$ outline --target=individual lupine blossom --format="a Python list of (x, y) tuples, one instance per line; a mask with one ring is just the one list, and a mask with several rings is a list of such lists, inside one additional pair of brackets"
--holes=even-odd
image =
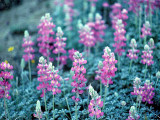
[(80, 38), (79, 43), (80, 43), (87, 47), (93, 47), (95, 44), (95, 39), (94, 34), (91, 30), (91, 28), (87, 25), (83, 26), (79, 31), (79, 36)]
[(41, 97), (45, 96), (44, 95), (47, 91), (51, 91), (51, 87), (49, 83), (51, 79), (50, 74), (50, 70), (48, 69), (48, 65), (46, 59), (43, 58), (45, 57), (41, 57), (40, 56), (39, 61), (37, 68), (39, 69), (38, 72), (38, 79), (37, 79), (40, 83), (38, 87), (37, 88), (38, 90), (42, 90), (42, 92)]
[(152, 51), (155, 47), (155, 46), (153, 38), (150, 38), (149, 42), (148, 43), (149, 46)]
[(95, 80), (101, 80), (101, 75), (102, 71), (101, 70), (103, 67), (103, 62), (101, 61), (99, 61), (98, 65), (98, 69), (99, 70), (95, 71), (96, 75)]
[(34, 51), (34, 50), (32, 46), (34, 45), (33, 41), (31, 40), (31, 36), (29, 34), (27, 30), (24, 32), (24, 36), (23, 40), (24, 44), (23, 42), (22, 47), (26, 48), (24, 50), (25, 55), (24, 53), (23, 57), (25, 61), (33, 60), (34, 58), (34, 53), (33, 55)]
[(144, 47), (144, 51), (142, 51), (143, 55), (140, 57), (144, 58), (141, 60), (142, 64), (147, 64), (149, 66), (153, 64), (155, 62), (152, 60), (153, 58), (152, 54), (153, 52), (148, 45), (145, 45)]
[(113, 83), (112, 78), (113, 77), (115, 76), (115, 72), (117, 71), (117, 67), (116, 69), (115, 64), (117, 63), (117, 59), (116, 61), (115, 58), (113, 51), (112, 53), (109, 47), (105, 47), (104, 51), (104, 55), (102, 56), (104, 59), (103, 64), (103, 68), (101, 69), (102, 73), (101, 71), (101, 78), (102, 82), (105, 86), (109, 86), (108, 85)]
[(47, 69), (48, 69), (49, 73), (50, 73), (49, 78), (51, 82), (50, 83), (50, 87), (49, 85), (51, 92), (52, 90), (53, 95), (58, 94), (56, 93), (61, 93), (61, 89), (58, 88), (62, 85), (58, 82), (61, 81), (62, 78), (61, 77), (58, 73), (58, 70), (55, 70), (54, 67), (51, 62), (50, 62)]
[(75, 52), (73, 57), (74, 57), (73, 67), (71, 69), (72, 72), (73, 70), (74, 74), (72, 77), (73, 81), (74, 80), (71, 84), (71, 86), (75, 87), (72, 89), (73, 94), (74, 93), (76, 93), (76, 96), (73, 96), (72, 99), (76, 102), (77, 102), (81, 99), (79, 99), (79, 94), (82, 94), (84, 92), (83, 89), (85, 87), (85, 83), (87, 80), (84, 75), (86, 73), (86, 69), (84, 68), (84, 64), (88, 63), (87, 62), (83, 57), (82, 54), (77, 51), (78, 52)]
[(142, 91), (141, 97), (142, 95), (142, 101), (144, 102), (148, 102), (149, 104), (153, 104), (152, 98), (154, 97), (155, 93), (152, 91), (154, 91), (154, 87), (152, 86), (153, 84), (154, 83), (150, 82), (150, 80), (146, 80), (143, 87), (141, 88), (143, 92)]
[(138, 114), (135, 106), (131, 106), (130, 110), (129, 111), (129, 115), (127, 119), (125, 120), (139, 120), (140, 116)]
[(104, 114), (101, 110), (101, 109), (103, 106), (103, 101), (101, 101), (101, 95), (100, 97), (96, 91), (95, 91), (91, 85), (89, 85), (89, 94), (91, 95), (91, 99), (92, 98), (88, 107), (88, 111), (90, 112), (89, 116), (93, 117), (96, 116), (96, 118), (99, 118), (103, 116)]
[(141, 31), (142, 33), (141, 38), (144, 38), (148, 36), (149, 35), (150, 37), (151, 33), (151, 30), (149, 21), (146, 21), (143, 25), (142, 29), (141, 27)]
[(139, 53), (139, 50), (135, 49), (137, 48), (137, 44), (135, 39), (131, 39), (131, 41), (130, 45), (131, 49), (127, 51), (130, 53), (127, 54), (127, 58), (128, 56), (131, 60), (135, 59), (138, 59), (137, 53)]
[(107, 28), (105, 24), (105, 22), (106, 21), (102, 20), (102, 16), (98, 13), (96, 13), (94, 25), (94, 31), (93, 29), (94, 36), (96, 40), (96, 42), (102, 42), (105, 40), (103, 39), (102, 38), (105, 34), (104, 30)]
[(68, 49), (69, 57), (72, 61), (74, 60), (73, 55), (74, 57), (74, 53), (78, 50), (76, 50), (73, 48), (69, 50)]
[(8, 99), (12, 98), (11, 97), (10, 95), (9, 97), (9, 91), (11, 87), (11, 84), (7, 81), (9, 81), (10, 78), (10, 80), (13, 79), (13, 76), (11, 72), (9, 71), (13, 69), (13, 66), (8, 63), (4, 62), (3, 61), (0, 65), (0, 72), (1, 70), (0, 75), (0, 98), (4, 98), (4, 97)]
[(41, 105), (39, 99), (36, 104), (36, 111), (35, 109), (36, 113), (37, 114), (33, 114), (33, 116), (39, 119), (42, 118), (43, 113), (42, 113), (41, 109)]
[[(60, 53), (65, 54), (66, 53), (65, 46), (66, 48), (66, 43), (64, 42), (68, 39), (65, 37), (63, 37), (63, 33), (64, 34), (60, 26), (59, 28), (58, 26), (56, 36), (57, 36), (55, 40), (55, 42), (54, 47), (55, 47), (53, 51), (54, 54), (62, 54)], [(66, 64), (65, 61), (67, 58), (67, 56), (60, 56), (62, 57), (58, 56), (61, 58), (55, 58), (58, 60), (59, 59), (63, 65)]]
[(117, 22), (115, 27), (116, 31), (114, 33), (115, 38), (114, 39), (115, 43), (114, 43), (113, 47), (115, 47), (115, 53), (118, 53), (119, 57), (120, 56), (123, 54), (121, 53), (126, 51), (122, 48), (125, 46), (126, 46), (125, 40), (126, 41), (125, 35), (126, 31), (124, 28), (124, 24), (123, 24), (121, 19), (120, 18)]
[(50, 50), (54, 49), (53, 48), (53, 46), (51, 45), (54, 41), (53, 37), (50, 36), (55, 34), (53, 30), (54, 27), (55, 29), (55, 26), (52, 21), (52, 19), (49, 13), (46, 13), (45, 16), (42, 16), (40, 22), (39, 26), (38, 24), (38, 30), (39, 28), (38, 34), (40, 35), (37, 40), (39, 43), (38, 42), (39, 50), (39, 51), (43, 56), (48, 57), (49, 57), (50, 53)]

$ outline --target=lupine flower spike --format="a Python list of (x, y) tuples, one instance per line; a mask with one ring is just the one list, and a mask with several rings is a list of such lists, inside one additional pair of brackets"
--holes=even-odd
[(37, 113), (32, 115), (40, 120), (41, 119), (43, 114), (41, 110), (41, 105), (39, 99), (36, 104), (36, 110), (35, 110), (36, 112)]
[(104, 114), (101, 110), (101, 109), (103, 106), (103, 101), (101, 101), (101, 96), (98, 95), (98, 94), (90, 84), (89, 86), (89, 94), (91, 95), (91, 99), (90, 103), (88, 107), (88, 111), (90, 112), (89, 116), (94, 117), (95, 117), (95, 119), (96, 120), (96, 117), (98, 119), (100, 119)]
[(148, 35), (151, 36), (151, 30), (149, 21), (147, 21), (143, 24), (143, 28), (141, 28), (141, 32), (142, 32), (141, 38), (144, 38), (144, 46), (146, 44), (146, 40)]
[(32, 46), (34, 45), (34, 44), (31, 39), (31, 37), (28, 32), (27, 29), (24, 33), (24, 39), (23, 37), (24, 44), (23, 42), (22, 47), (26, 48), (24, 49), (24, 53), (25, 53), (23, 56), (24, 60), (28, 62), (29, 74), (29, 78), (31, 82), (31, 67), (30, 63), (32, 59), (33, 61), (34, 57), (34, 53), (33, 55), (34, 51), (34, 50)]
[(153, 58), (152, 54), (153, 52), (148, 45), (145, 45), (144, 47), (144, 51), (142, 51), (143, 55), (140, 57), (144, 58), (141, 60), (142, 64), (146, 64), (145, 73), (144, 78), (145, 80), (146, 73), (147, 71), (147, 67), (153, 64), (155, 62), (152, 60)]
[(104, 59), (103, 64), (103, 68), (100, 70), (102, 71), (101, 74), (101, 78), (103, 85), (104, 83), (105, 89), (104, 101), (103, 99), (104, 103), (103, 109), (104, 107), (105, 109), (105, 99), (107, 94), (107, 90), (109, 86), (109, 84), (113, 84), (112, 77), (116, 76), (115, 75), (116, 70), (117, 72), (117, 67), (116, 69), (115, 64), (117, 63), (117, 59), (116, 61), (115, 58), (113, 51), (112, 53), (111, 50), (109, 47), (105, 47), (104, 51), (104, 55), (102, 56)]
[(37, 40), (39, 42), (38, 44), (39, 48), (39, 52), (44, 56), (48, 58), (47, 59), (48, 62), (51, 60), (53, 59), (49, 57), (50, 55), (50, 50), (54, 49), (53, 48), (53, 45), (51, 45), (54, 41), (54, 39), (50, 36), (55, 34), (53, 30), (54, 27), (55, 29), (55, 26), (52, 21), (52, 18), (49, 13), (46, 13), (45, 16), (42, 16), (40, 22), (40, 24), (38, 26), (39, 29), (38, 34), (40, 35)]
[(137, 95), (136, 106), (137, 110), (138, 108), (137, 103), (139, 103), (139, 107), (140, 109), (141, 100), (142, 102), (141, 89), (141, 85), (140, 87), (141, 82), (140, 78), (136, 77), (133, 82), (133, 84), (134, 92), (131, 92), (132, 95)]
[(153, 83), (149, 81), (151, 80), (146, 80), (144, 84), (144, 86), (140, 86), (141, 81), (140, 80), (139, 78), (135, 78), (134, 85), (133, 89), (134, 87), (134, 92), (131, 92), (132, 95), (136, 95), (138, 99), (138, 97), (141, 98), (138, 96), (142, 96), (141, 97), (142, 102), (148, 102), (149, 104), (153, 104), (153, 103), (152, 99), (155, 93), (152, 91), (154, 91), (154, 87), (153, 86), (152, 87)]
[(47, 69), (48, 69), (48, 70), (50, 74), (49, 78), (51, 81), (50, 88), (51, 86), (50, 90), (52, 91), (53, 97), (53, 120), (55, 119), (54, 108), (54, 96), (59, 93), (61, 93), (61, 90), (58, 88), (62, 85), (58, 82), (62, 79), (60, 76), (59, 74), (58, 76), (58, 70), (56, 70), (55, 71), (54, 66), (53, 67), (51, 62), (50, 62)]
[(125, 120), (139, 120), (140, 116), (138, 114), (135, 106), (131, 106), (130, 110), (129, 111), (129, 115), (127, 119)]
[(88, 63), (87, 62), (83, 57), (82, 54), (77, 51), (78, 52), (75, 52), (73, 57), (74, 57), (73, 67), (71, 69), (72, 72), (73, 70), (74, 74), (72, 77), (73, 81), (74, 80), (71, 84), (71, 86), (75, 87), (72, 89), (72, 92), (76, 94), (77, 95), (72, 97), (72, 98), (75, 102), (76, 111), (75, 113), (76, 119), (78, 119), (77, 116), (77, 106), (78, 102), (80, 99), (79, 100), (79, 95), (83, 93), (84, 92), (83, 89), (85, 87), (85, 83), (87, 80), (84, 75), (86, 73), (86, 69), (84, 68), (84, 64)]
[(67, 38), (63, 37), (63, 33), (64, 34), (60, 26), (59, 28), (58, 26), (56, 36), (57, 36), (55, 40), (57, 41), (55, 42), (54, 47), (55, 47), (53, 51), (54, 54), (58, 54), (58, 57), (56, 58), (57, 60), (57, 67), (59, 67), (59, 63), (61, 60), (61, 64), (67, 64), (63, 61), (66, 61), (67, 57), (68, 56), (60, 56), (61, 52), (62, 54), (65, 53), (66, 53), (65, 46), (66, 48), (66, 43), (64, 42), (68, 39)]
[(126, 46), (125, 40), (126, 42), (125, 34), (126, 32), (124, 28), (124, 24), (123, 24), (121, 19), (120, 19), (118, 20), (117, 20), (115, 28), (116, 30), (114, 34), (115, 38), (114, 37), (115, 44), (112, 46), (115, 47), (115, 53), (119, 54), (118, 55), (118, 69), (120, 69), (120, 56), (121, 56), (123, 52), (124, 52), (126, 51), (122, 48), (125, 46)]
[(40, 56), (39, 61), (37, 68), (39, 69), (38, 72), (39, 77), (37, 79), (40, 83), (38, 87), (36, 88), (39, 90), (43, 89), (42, 90), (42, 93), (40, 97), (44, 97), (45, 109), (46, 112), (47, 110), (46, 100), (46, 96), (45, 96), (47, 91), (50, 91), (51, 86), (49, 85), (49, 81), (50, 79), (49, 78), (50, 74), (47, 68), (48, 68), (47, 61), (43, 58), (45, 57), (41, 57)]
[(99, 70), (95, 71), (96, 75), (95, 80), (99, 80), (100, 82), (100, 94), (102, 97), (102, 86), (101, 75), (102, 71), (101, 71), (103, 67), (103, 62), (101, 61), (99, 61), (98, 65), (98, 69)]
[[(13, 69), (13, 66), (8, 63), (4, 62), (3, 61), (0, 65), (0, 98), (3, 98), (4, 100), (4, 104), (5, 112), (6, 120), (7, 118), (10, 119), (9, 113), (8, 113), (8, 109), (6, 101), (6, 97), (7, 99), (11, 99), (11, 96), (9, 96), (9, 91), (11, 87), (11, 83), (10, 85), (9, 80), (13, 79), (13, 76), (11, 72), (9, 71)], [(8, 114), (8, 118), (7, 115), (7, 113)]]
[(130, 45), (131, 49), (127, 51), (130, 53), (127, 54), (127, 58), (128, 56), (131, 60), (130, 63), (129, 74), (130, 72), (133, 60), (139, 59), (138, 58), (137, 53), (139, 53), (139, 50), (135, 49), (137, 48), (137, 44), (135, 39), (131, 39), (131, 41)]
[(87, 25), (83, 26), (81, 26), (79, 32), (80, 35), (79, 36), (80, 38), (79, 43), (82, 43), (85, 47), (85, 49), (88, 48), (87, 52), (88, 50), (87, 54), (88, 56), (90, 52), (90, 48), (94, 46), (95, 46), (95, 39), (94, 34), (91, 30), (91, 28)]

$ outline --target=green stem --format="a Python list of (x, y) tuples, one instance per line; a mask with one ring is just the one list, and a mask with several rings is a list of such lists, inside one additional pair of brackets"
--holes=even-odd
[(133, 60), (131, 60), (130, 63), (129, 74), (130, 74), (132, 64)]
[(57, 68), (59, 68), (59, 63), (60, 59), (59, 61), (60, 53), (58, 53), (58, 57), (57, 64)]
[(156, 8), (156, 16), (157, 26), (158, 24), (158, 8)]
[(141, 15), (142, 9), (141, 11), (141, 7), (140, 5), (140, 9), (139, 18), (139, 44), (141, 41), (140, 37), (141, 31), (141, 19), (142, 13)]
[(103, 99), (104, 104), (103, 109), (105, 109), (105, 101), (107, 94), (107, 88), (108, 90), (107, 86), (109, 85), (105, 86), (105, 90), (104, 101)]
[(158, 81), (158, 77), (157, 80), (155, 84), (155, 89), (156, 89)]
[(31, 83), (31, 70), (30, 59), (28, 62), (29, 73), (29, 77)]
[[(7, 105), (5, 95), (4, 98), (4, 104), (5, 112), (6, 120), (7, 120), (7, 113), (8, 115), (8, 119), (10, 120), (10, 115), (9, 114)], [(4, 91), (5, 93), (5, 90)]]
[[(45, 109), (46, 113), (47, 112), (47, 108), (46, 101), (45, 90), (44, 91), (44, 97)], [(48, 120), (48, 115), (46, 115), (46, 119)]]
[(96, 120), (96, 114), (95, 116), (95, 120)]
[(117, 53), (118, 57), (118, 70), (120, 70), (120, 57)]
[(145, 80), (147, 70), (147, 66), (148, 67), (146, 63), (145, 72), (144, 78)]
[(102, 97), (102, 83), (100, 79), (100, 94)]
[(72, 120), (72, 117), (70, 109), (68, 102), (68, 99), (65, 97), (67, 105), (70, 115), (70, 116)]
[(49, 65), (49, 56), (47, 56), (47, 62)]
[(53, 120), (55, 119), (54, 112), (54, 94), (53, 97)]
[(144, 38), (144, 45), (146, 45), (146, 35)]
[(77, 115), (77, 102), (75, 102), (75, 110), (76, 108), (75, 112), (76, 120), (78, 120)]

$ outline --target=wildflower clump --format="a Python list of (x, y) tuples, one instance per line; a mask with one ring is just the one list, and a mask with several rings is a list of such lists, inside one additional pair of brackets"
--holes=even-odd
[(72, 99), (76, 102), (77, 102), (81, 99), (79, 99), (79, 94), (82, 94), (84, 92), (82, 88), (86, 87), (85, 86), (85, 83), (87, 80), (84, 75), (86, 72), (86, 68), (85, 70), (84, 64), (88, 63), (87, 62), (83, 57), (82, 54), (77, 51), (78, 52), (75, 52), (73, 57), (74, 57), (73, 67), (71, 69), (72, 72), (73, 70), (74, 74), (72, 77), (73, 81), (74, 80), (71, 84), (71, 86), (75, 87), (72, 89), (73, 94), (74, 93), (76, 93), (76, 96), (73, 96)]
[(104, 115), (104, 114), (101, 110), (101, 109), (103, 106), (103, 101), (101, 101), (101, 95), (100, 97), (96, 91), (95, 91), (91, 85), (89, 87), (89, 94), (91, 95), (91, 99), (92, 98), (88, 107), (88, 111), (90, 112), (89, 116), (93, 117), (98, 118), (98, 119)]

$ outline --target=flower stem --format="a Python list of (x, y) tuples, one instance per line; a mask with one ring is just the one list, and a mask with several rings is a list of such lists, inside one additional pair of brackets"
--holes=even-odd
[(107, 88), (108, 90), (107, 86), (109, 85), (105, 86), (105, 90), (104, 101), (103, 99), (104, 103), (103, 109), (105, 109), (105, 101), (107, 94)]
[(132, 64), (133, 60), (131, 60), (130, 63), (129, 74), (130, 74)]
[(70, 115), (70, 116), (72, 120), (72, 117), (70, 109), (68, 102), (68, 99), (65, 97), (67, 105)]
[[(46, 101), (45, 90), (44, 91), (44, 97), (45, 109), (46, 113), (47, 112), (47, 108)], [(48, 116), (46, 116), (47, 120), (48, 120)]]
[(31, 83), (31, 70), (30, 59), (28, 62), (29, 73), (29, 77)]
[(157, 80), (155, 84), (155, 89), (156, 89), (158, 81), (158, 77)]
[(53, 120), (55, 119), (54, 112), (54, 94), (53, 97)]
[(75, 110), (76, 108), (75, 112), (76, 120), (78, 120), (77, 115), (77, 102), (75, 102)]
[(59, 68), (59, 64), (60, 60), (59, 61), (60, 53), (58, 53), (58, 57), (57, 64), (57, 68)]
[(118, 54), (118, 70), (120, 70), (120, 56)]
[[(4, 96), (4, 106), (6, 119), (7, 120), (7, 113), (8, 115), (8, 119), (10, 120), (10, 115), (9, 114), (7, 105), (5, 95)], [(5, 94), (5, 89), (4, 92)]]
[(147, 70), (147, 63), (145, 69), (144, 79), (145, 79)]
[(139, 18), (139, 44), (141, 41), (140, 42), (141, 38), (140, 40), (141, 29), (141, 15), (142, 9), (141, 11), (141, 7), (140, 5), (140, 9)]
[(102, 97), (102, 83), (100, 79), (100, 94)]
[(144, 38), (144, 45), (146, 45), (146, 35)]
[(95, 116), (95, 120), (96, 120), (96, 114)]

